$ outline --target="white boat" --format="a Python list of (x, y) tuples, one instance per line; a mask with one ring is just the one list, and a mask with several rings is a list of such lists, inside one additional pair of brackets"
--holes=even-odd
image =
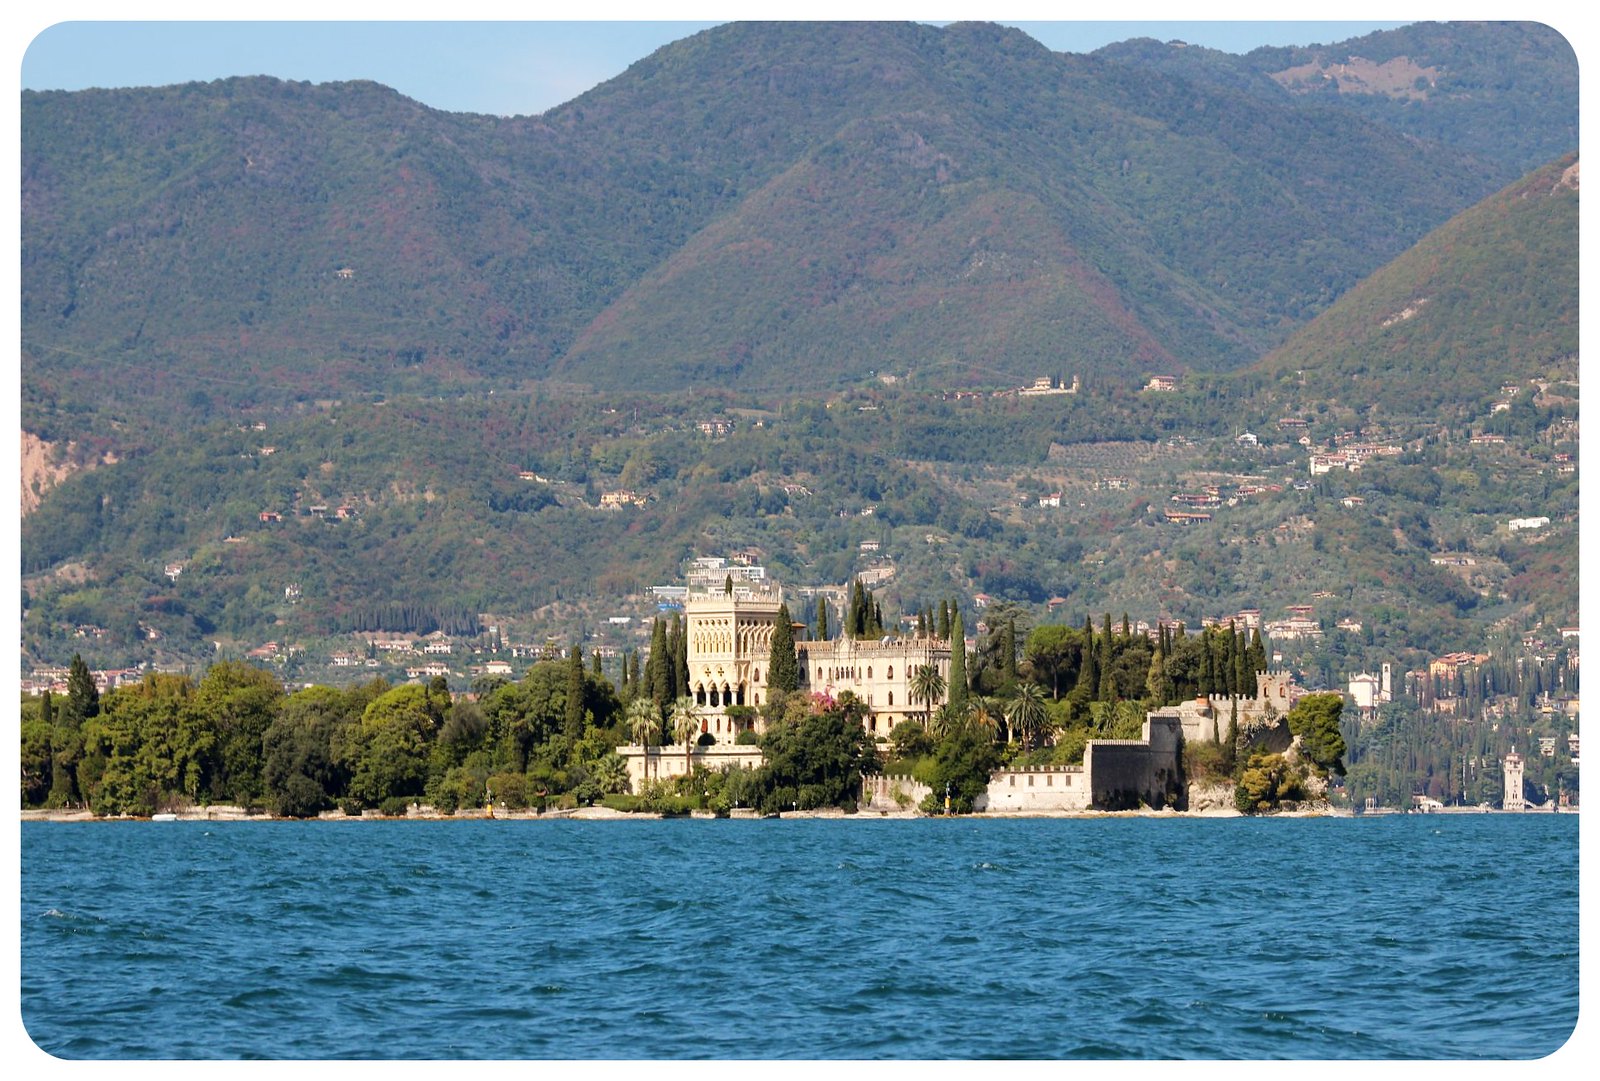
[(161, 822), (170, 821), (176, 821), (178, 816), (174, 813), (156, 813), (151, 816), (151, 821)]

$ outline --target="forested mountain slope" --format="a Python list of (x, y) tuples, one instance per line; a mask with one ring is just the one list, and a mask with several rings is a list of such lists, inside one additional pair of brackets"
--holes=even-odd
[[(728, 24), (663, 48), (615, 79), (538, 118), (441, 114), (370, 83), (312, 85), (257, 78), (142, 90), (24, 93), (22, 103), (23, 381), (27, 400), (151, 403), (205, 417), (214, 407), (549, 380), (635, 388), (733, 384), (776, 389), (894, 369), (964, 379), (1074, 371), (1132, 379), (1149, 370), (1226, 369), (1249, 363), (1423, 233), (1494, 188), (1500, 168), (1451, 128), (1423, 140), (1373, 118), (1103, 56), (1054, 55), (1021, 33), (986, 25)], [(1549, 68), (1514, 31), (1470, 29), (1483, 62)], [(1559, 142), (1568, 136), (1569, 101), (1516, 105), (1517, 127)], [(1512, 91), (1490, 87), (1479, 95), (1488, 110)]]

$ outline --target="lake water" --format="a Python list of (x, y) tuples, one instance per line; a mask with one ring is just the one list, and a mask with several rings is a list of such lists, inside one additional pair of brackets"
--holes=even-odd
[(1576, 815), (1411, 816), (1344, 819), (863, 820), (30, 823), (21, 826), (21, 1018), (36, 1044), (62, 1058), (1029, 1058), (1537, 1058), (1561, 1048), (1578, 1020), (1578, 823)]

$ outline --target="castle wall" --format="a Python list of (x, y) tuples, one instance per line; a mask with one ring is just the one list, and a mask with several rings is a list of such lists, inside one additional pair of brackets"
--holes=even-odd
[(1084, 766), (1093, 806), (1100, 809), (1123, 809), (1146, 805), (1157, 808), (1181, 801), (1181, 766), (1179, 752), (1182, 724), (1179, 717), (1170, 713), (1153, 712), (1146, 716), (1141, 741), (1090, 740), (1085, 749)]
[(996, 813), (1038, 811), (1081, 811), (1090, 809), (1092, 799), (1088, 771), (1083, 766), (1042, 766), (998, 771), (991, 776), (986, 792), (979, 795), (974, 802), (975, 810)]
[(915, 810), (931, 792), (930, 787), (907, 776), (874, 775), (863, 779), (863, 788), (860, 810)]

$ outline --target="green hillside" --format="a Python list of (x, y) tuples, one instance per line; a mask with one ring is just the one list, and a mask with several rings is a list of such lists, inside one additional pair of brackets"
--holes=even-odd
[[(203, 418), (228, 407), (523, 384), (550, 379), (617, 388), (737, 384), (760, 390), (933, 365), (967, 380), (1070, 369), (1134, 380), (1147, 369), (1229, 369), (1255, 360), (1371, 270), (1494, 186), (1494, 167), (1442, 138), (1420, 141), (1386, 123), (1105, 58), (1055, 55), (1020, 33), (982, 24), (783, 23), (726, 25), (664, 48), (612, 81), (541, 117), (509, 119), (438, 113), (371, 83), (313, 85), (255, 78), (143, 90), (25, 93), (22, 98), (23, 381), (27, 397)], [(1527, 57), (1519, 33), (1471, 30), (1475, 49), (1546, 73), (1549, 57)], [(1518, 127), (1564, 140), (1568, 102), (1518, 110)]]
[(1262, 363), (1262, 367), (1306, 398), (1348, 403), (1371, 401), (1386, 410), (1422, 416), (1459, 403), (1479, 403), (1499, 395), (1502, 384), (1521, 384), (1562, 373), (1575, 379), (1579, 340), (1579, 166), (1576, 156), (1569, 156), (1535, 172), (1451, 220), (1355, 288)]

